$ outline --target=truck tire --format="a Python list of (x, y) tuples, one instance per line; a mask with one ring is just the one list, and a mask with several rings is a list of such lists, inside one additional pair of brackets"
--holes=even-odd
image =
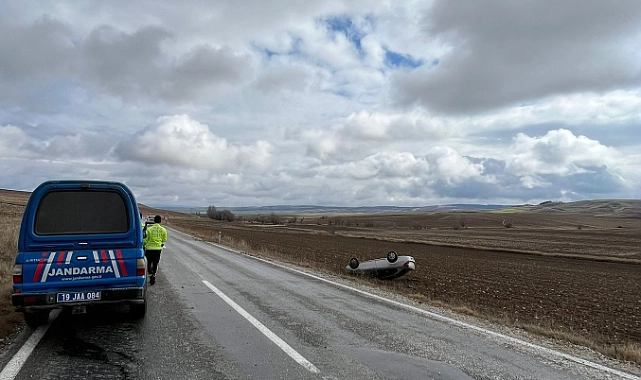
[(50, 311), (48, 310), (43, 310), (45, 311), (24, 312), (24, 318), (27, 325), (32, 328), (35, 329), (40, 326), (44, 325), (48, 323)]
[(131, 304), (130, 303), (130, 308), (129, 312), (131, 317), (134, 319), (143, 319), (145, 316), (147, 309), (147, 302), (146, 297), (147, 299), (146, 292), (143, 298), (143, 303)]
[(134, 319), (143, 319), (146, 313), (147, 309), (147, 302), (145, 301), (144, 303), (140, 304), (131, 304), (130, 307), (130, 316)]

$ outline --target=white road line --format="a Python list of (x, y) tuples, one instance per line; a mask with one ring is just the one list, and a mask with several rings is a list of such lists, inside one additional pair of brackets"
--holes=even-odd
[[(31, 335), (24, 344), (2, 370), (0, 373), (0, 380), (13, 380), (17, 375), (37, 345), (48, 330), (50, 326), (50, 322), (49, 324), (38, 327)], [(58, 315), (60, 311), (54, 311), (50, 320), (54, 320)]]
[(315, 366), (296, 351), (284, 341), (246, 311), (212, 284), (204, 280), (202, 282), (242, 316), (253, 325), (262, 333), (299, 364), (312, 373), (321, 373)]
[[(630, 380), (641, 380), (641, 377), (596, 363), (552, 349), (535, 344), (513, 337), (460, 321), (422, 309), (357, 289), (353, 287), (328, 280), (321, 277), (254, 256), (243, 254), (248, 257), (293, 272), (345, 289), (352, 291), (371, 298), (379, 300), (429, 317), (438, 320), (454, 325), (472, 330), (507, 341), (511, 343), (529, 348), (568, 360), (576, 363)], [(242, 253), (214, 243), (209, 243), (220, 248), (237, 253)]]

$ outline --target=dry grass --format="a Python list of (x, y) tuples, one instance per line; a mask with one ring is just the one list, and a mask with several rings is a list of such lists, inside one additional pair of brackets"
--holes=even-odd
[(20, 223), (24, 207), (16, 204), (9, 204), (0, 202), (0, 338), (4, 338), (12, 334), (15, 330), (17, 326), (23, 323), (22, 315), (15, 312), (11, 303), (12, 285), (12, 275), (15, 256), (17, 249), (17, 243)]
[(638, 364), (641, 363), (641, 345), (629, 343), (624, 344), (617, 344), (605, 347), (600, 351), (605, 355), (621, 360), (626, 361), (633, 362)]
[(551, 326), (547, 327), (529, 324), (523, 324), (517, 322), (510, 324), (534, 334), (556, 340), (562, 342), (568, 342), (577, 345), (589, 348), (606, 356), (623, 361), (641, 364), (641, 345), (629, 342), (623, 343), (619, 343), (603, 344), (598, 342), (605, 340), (599, 337), (576, 333), (568, 331), (559, 330)]

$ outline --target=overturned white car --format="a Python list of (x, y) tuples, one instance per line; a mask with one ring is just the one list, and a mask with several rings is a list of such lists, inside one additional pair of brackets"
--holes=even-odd
[(389, 251), (386, 258), (377, 259), (365, 261), (361, 263), (356, 257), (350, 259), (349, 264), (346, 268), (347, 272), (353, 274), (366, 275), (379, 278), (380, 279), (394, 279), (402, 276), (412, 270), (415, 270), (415, 259), (411, 256), (400, 256), (394, 251)]

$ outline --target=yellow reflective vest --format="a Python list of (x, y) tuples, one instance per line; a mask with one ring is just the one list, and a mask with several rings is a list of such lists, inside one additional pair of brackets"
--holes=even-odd
[(146, 232), (146, 236), (143, 242), (145, 249), (150, 250), (162, 250), (163, 246), (167, 239), (167, 232), (165, 228), (160, 225), (161, 224), (156, 223), (151, 225), (147, 227)]

